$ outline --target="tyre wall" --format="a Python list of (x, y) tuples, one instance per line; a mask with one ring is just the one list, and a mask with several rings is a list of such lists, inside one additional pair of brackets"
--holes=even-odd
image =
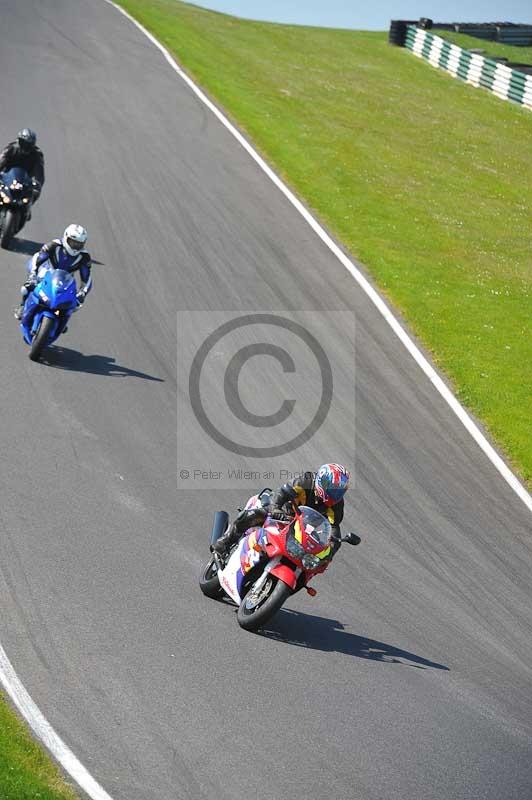
[(406, 24), (404, 46), (417, 56), (426, 60), (434, 66), (443, 69), (455, 77), (463, 80), (476, 87), (484, 87), (500, 98), (512, 101), (532, 110), (532, 75), (509, 67), (497, 61), (466, 50), (413, 24)]

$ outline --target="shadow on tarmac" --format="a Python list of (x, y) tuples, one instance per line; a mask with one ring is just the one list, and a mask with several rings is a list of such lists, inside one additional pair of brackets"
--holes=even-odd
[[(14, 238), (11, 242), (8, 252), (30, 256), (34, 255), (38, 251), (40, 250), (45, 243), (23, 238)], [(102, 262), (92, 257), (91, 258), (91, 264), (96, 265), (105, 266), (105, 262)]]
[(448, 667), (389, 644), (347, 632), (341, 622), (286, 609), (282, 609), (262, 632), (263, 636), (291, 645), (329, 652), (337, 652), (359, 658), (414, 667), (421, 669), (435, 669), (449, 671)]
[(40, 250), (44, 243), (27, 239), (19, 238), (15, 238), (10, 242), (9, 252), (31, 256), (35, 253)]
[(63, 347), (53, 346), (44, 351), (41, 359), (42, 363), (50, 367), (69, 371), (123, 378), (128, 377), (134, 377), (157, 382), (164, 382), (164, 379), (154, 376), (117, 364), (115, 359), (109, 356), (99, 355), (85, 355), (78, 351)]

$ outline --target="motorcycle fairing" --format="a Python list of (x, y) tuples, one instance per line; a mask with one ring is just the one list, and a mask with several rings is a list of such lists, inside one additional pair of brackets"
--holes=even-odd
[[(76, 293), (77, 287), (74, 277), (65, 271), (51, 268), (49, 262), (45, 262), (39, 269), (37, 277), (39, 281), (32, 292), (27, 296), (20, 325), (25, 342), (30, 345), (37, 330), (44, 316), (54, 319), (55, 324), (51, 331), (49, 342), (53, 342), (65, 327), (69, 318), (77, 305)], [(62, 310), (60, 316), (53, 312), (58, 309)]]
[(295, 566), (290, 566), (285, 563), (281, 563), (281, 558), (284, 554), (284, 550), (280, 545), (278, 536), (279, 530), (275, 523), (267, 524), (261, 530), (260, 544), (270, 559), (275, 560), (275, 565), (270, 568), (271, 574), (286, 583), (290, 588), (295, 589), (299, 576), (301, 573), (301, 569)]
[[(31, 188), (32, 184), (31, 179), (27, 172), (21, 167), (14, 166), (0, 174), (0, 181), (6, 188), (11, 189), (15, 183), (15, 185), (19, 184), (24, 188)], [(15, 189), (15, 191), (21, 191), (16, 189)]]
[(16, 217), (15, 234), (22, 228), (27, 219), (28, 210), (31, 205), (33, 194), (33, 188), (31, 180), (26, 171), (20, 167), (14, 167), (0, 174), (0, 207), (6, 210), (10, 210)]
[(16, 207), (21, 208), (23, 197), (29, 202), (23, 205), (28, 206), (30, 200), (33, 193), (33, 189), (31, 179), (26, 171), (20, 167), (14, 167), (0, 174), (0, 185), (4, 194), (7, 194), (11, 201), (8, 205)]
[(270, 572), (274, 576), (290, 587), (293, 590), (295, 590), (299, 576), (301, 573), (301, 569), (289, 567), (287, 564), (279, 563), (271, 568)]
[[(247, 576), (251, 569), (258, 564), (264, 552), (261, 542), (263, 534), (263, 528), (252, 528), (240, 541), (230, 557), (224, 569), (218, 572), (220, 583), (233, 600), (239, 605), (242, 600), (241, 591)], [(269, 563), (266, 569), (271, 568)]]
[[(43, 316), (45, 311), (44, 307), (41, 305), (39, 297), (32, 291), (28, 296), (25, 303), (22, 319), (20, 325), (24, 339), (27, 344), (31, 345), (32, 339)], [(55, 316), (48, 311), (48, 316)]]
[(262, 528), (251, 528), (243, 540), (243, 546), (240, 553), (241, 570), (244, 576), (257, 564), (260, 559), (263, 548), (261, 542), (262, 532)]

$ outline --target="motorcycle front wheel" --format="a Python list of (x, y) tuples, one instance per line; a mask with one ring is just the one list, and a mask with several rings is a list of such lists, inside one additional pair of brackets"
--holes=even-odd
[(50, 337), (50, 334), (55, 324), (55, 320), (49, 317), (43, 317), (41, 323), (37, 332), (33, 338), (29, 355), (29, 358), (33, 361), (38, 361), (44, 348), (48, 342)]
[(7, 210), (2, 216), (0, 223), (1, 227), (0, 244), (1, 248), (7, 249), (16, 231), (17, 223), (17, 214), (12, 210)]
[(216, 565), (213, 558), (211, 558), (204, 568), (199, 579), (199, 585), (201, 590), (204, 595), (212, 599), (219, 599), (224, 593), (219, 582)]
[(270, 620), (277, 612), (292, 593), (292, 589), (282, 581), (270, 574), (262, 587), (256, 592), (253, 585), (245, 596), (237, 612), (237, 619), (240, 626), (244, 629), (250, 631), (256, 631)]

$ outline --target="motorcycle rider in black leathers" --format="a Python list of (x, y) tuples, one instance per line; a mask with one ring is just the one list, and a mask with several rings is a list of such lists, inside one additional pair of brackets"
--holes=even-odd
[[(42, 151), (36, 145), (36, 134), (28, 128), (24, 128), (17, 135), (17, 139), (6, 146), (0, 154), (0, 174), (14, 167), (19, 167), (25, 170), (32, 179), (33, 189), (32, 205), (38, 200), (45, 180), (44, 167), (44, 157)], [(26, 222), (31, 218), (31, 206), (26, 211)]]
[(249, 509), (241, 512), (227, 532), (213, 545), (213, 549), (218, 555), (225, 556), (233, 544), (237, 543), (247, 530), (251, 527), (263, 525), (267, 516), (282, 518), (293, 515), (293, 506), (308, 506), (323, 514), (331, 523), (332, 531), (331, 539), (332, 557), (340, 545), (340, 526), (344, 512), (344, 502), (343, 497), (349, 485), (350, 474), (343, 466), (336, 464), (324, 464), (315, 472), (308, 471), (295, 477), (293, 481), (283, 484), (271, 497), (270, 504), (264, 508)]

